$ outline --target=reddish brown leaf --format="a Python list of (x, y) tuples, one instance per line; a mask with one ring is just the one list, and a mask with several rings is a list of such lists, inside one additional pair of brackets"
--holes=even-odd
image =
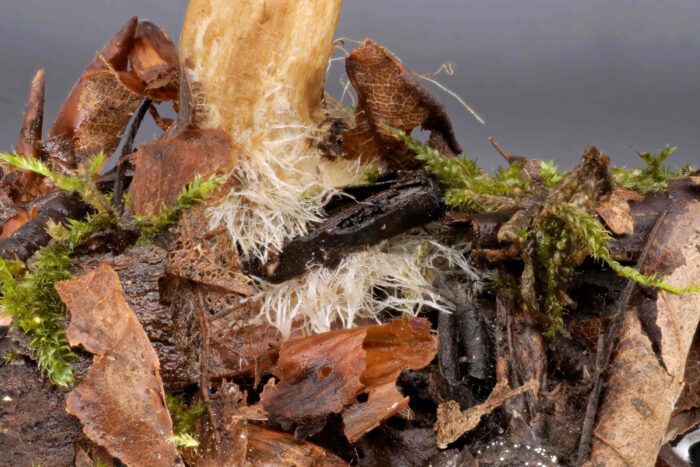
[[(241, 262), (236, 247), (227, 231), (223, 229), (214, 235), (202, 235), (189, 233), (179, 229), (180, 233), (174, 242), (168, 246), (168, 262), (166, 266), (166, 273), (176, 276), (245, 296), (253, 295), (255, 291), (252, 280), (241, 272)], [(196, 208), (188, 218), (196, 222), (195, 230), (207, 231), (208, 226), (201, 210)]]
[[(591, 465), (608, 464), (652, 465), (666, 434), (674, 405), (681, 393), (688, 356), (700, 316), (696, 294), (673, 294), (663, 291), (654, 291), (651, 297), (642, 293), (633, 294), (629, 308), (618, 332), (618, 343), (611, 367), (606, 396), (599, 407), (591, 457)], [(700, 198), (697, 184), (688, 177), (672, 180), (669, 192), (672, 202), (653, 239), (642, 271), (646, 274), (657, 273), (670, 283), (678, 287), (685, 287), (700, 282)], [(644, 310), (652, 325), (658, 329), (658, 339), (652, 344), (649, 321), (643, 326), (639, 316), (639, 310)]]
[(49, 138), (45, 145), (54, 162), (67, 171), (72, 171), (82, 162), (92, 157), (102, 150), (108, 157), (117, 148), (123, 131), (142, 97), (142, 85), (133, 74), (127, 71), (128, 56), (133, 46), (135, 33), (138, 21), (135, 16), (112, 38), (86, 69), (69, 94), (48, 134)]
[(603, 220), (612, 232), (618, 235), (627, 234), (632, 234), (634, 231), (634, 222), (632, 217), (629, 203), (632, 201), (643, 201), (644, 197), (638, 193), (630, 190), (617, 189), (610, 194), (603, 197), (596, 208), (596, 212)]
[(345, 434), (350, 442), (354, 442), (367, 432), (376, 427), (384, 420), (397, 413), (408, 404), (409, 398), (403, 396), (394, 383), (403, 369), (418, 370), (428, 365), (437, 354), (437, 338), (430, 334), (430, 323), (425, 319), (397, 319), (386, 325), (367, 327), (363, 347), (366, 353), (365, 362), (366, 367), (360, 378), (368, 397), (366, 402), (356, 401), (345, 409), (342, 414), (345, 427)]
[(248, 425), (247, 434), (247, 453), (246, 460), (248, 464), (258, 467), (342, 467), (348, 465), (345, 461), (317, 446), (308, 442), (297, 440), (293, 436), (253, 425)]
[[(39, 157), (40, 153), (38, 145), (42, 135), (44, 104), (44, 91), (45, 77), (44, 70), (40, 69), (33, 78), (29, 97), (27, 103), (23, 122), (18, 139), (16, 150), (18, 154), (34, 158)], [(11, 197), (15, 202), (27, 202), (31, 200), (47, 188), (42, 182), (43, 176), (30, 171), (13, 168), (10, 172), (6, 173), (2, 179), (2, 187)]]
[(107, 449), (114, 456), (129, 464), (137, 466), (164, 466), (183, 465), (177, 451), (166, 439), (172, 434), (172, 423), (166, 405), (157, 356), (137, 318), (125, 300), (118, 276), (108, 265), (104, 264), (89, 273), (56, 284), (56, 289), (71, 312), (71, 321), (66, 334), (71, 345), (81, 345), (94, 354), (93, 365), (83, 380), (67, 397), (67, 411), (80, 419), (89, 438)]
[(44, 69), (39, 69), (35, 75), (32, 81), (30, 93), (27, 104), (23, 122), (17, 144), (16, 153), (27, 156), (38, 157), (39, 153), (36, 143), (41, 139), (43, 124), (44, 102), (45, 74)]
[(180, 63), (176, 48), (172, 41), (165, 31), (148, 21), (141, 21), (135, 31), (134, 46), (129, 57), (133, 71), (144, 84), (143, 92), (148, 98), (159, 101), (175, 100), (178, 96), (180, 69)]
[[(430, 323), (423, 319), (406, 317), (385, 325), (339, 330), (307, 337), (294, 338), (283, 344), (278, 361), (272, 372), (282, 381), (268, 383), (261, 395), (262, 405), (272, 419), (287, 429), (293, 424), (299, 424), (298, 434), (312, 433), (324, 427), (326, 416), (331, 413), (342, 413), (345, 424), (345, 436), (352, 442), (403, 408), (408, 402), (395, 386), (395, 380), (404, 368), (419, 369), (430, 363), (437, 353), (437, 337), (430, 335)], [(367, 402), (356, 401), (356, 396), (367, 393)]]
[(363, 44), (352, 52), (346, 60), (346, 69), (350, 80), (358, 94), (358, 104), (354, 127), (343, 133), (343, 149), (348, 156), (366, 159), (383, 158), (394, 168), (416, 167), (417, 163), (411, 154), (408, 154), (403, 144), (395, 135), (385, 128), (385, 125), (408, 132), (418, 126), (431, 131), (430, 144), (442, 152), (453, 155), (462, 151), (454, 135), (451, 123), (442, 105), (426, 88), (421, 85), (417, 76), (405, 68), (389, 51), (370, 39), (366, 39)]
[(135, 166), (134, 178), (130, 188), (133, 209), (135, 213), (144, 216), (150, 216), (156, 214), (162, 205), (170, 206), (182, 190), (197, 174), (205, 178), (228, 167), (231, 150), (228, 136), (221, 130), (203, 130), (187, 129), (173, 137), (161, 139), (152, 143), (142, 143), (132, 159)]
[(261, 400), (264, 408), (285, 430), (295, 423), (308, 426), (320, 424), (320, 429), (324, 426), (326, 416), (331, 413), (340, 413), (346, 405), (350, 405), (364, 388), (360, 378), (365, 368), (366, 352), (361, 347), (366, 335), (366, 328), (354, 328), (290, 339), (281, 348), (278, 362), (273, 369), (273, 374), (282, 380), (278, 383), (270, 382), (265, 387), (261, 395)]

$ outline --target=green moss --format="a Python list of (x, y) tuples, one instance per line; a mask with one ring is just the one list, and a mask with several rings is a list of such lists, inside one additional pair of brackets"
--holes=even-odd
[(422, 162), (425, 170), (435, 178), (445, 191), (445, 201), (448, 206), (476, 212), (517, 209), (519, 198), (529, 190), (529, 183), (521, 178), (522, 164), (514, 163), (510, 167), (497, 169), (495, 175), (491, 176), (477, 166), (475, 161), (469, 159), (466, 155), (462, 157), (451, 157), (441, 154), (435, 149), (410, 137), (404, 131), (389, 129), (402, 139), (408, 148), (416, 154), (416, 159)]
[[(673, 293), (700, 292), (700, 285), (679, 289), (653, 276), (645, 276), (633, 268), (625, 266), (614, 260), (608, 248), (611, 235), (599, 220), (579, 206), (571, 203), (554, 201), (555, 197), (544, 203), (525, 227), (519, 227), (514, 241), (520, 244), (524, 266), (519, 285), (520, 297), (527, 306), (540, 311), (548, 316), (550, 324), (545, 334), (551, 337), (563, 329), (565, 310), (572, 303), (566, 292), (575, 274), (575, 269), (588, 255), (602, 261), (618, 274), (643, 285), (659, 288)], [(466, 156), (461, 158), (449, 157), (397, 130), (392, 130), (421, 161), (425, 170), (439, 182), (445, 191), (445, 201), (448, 206), (476, 212), (514, 210), (524, 207), (519, 201), (523, 194), (531, 189), (521, 175), (522, 165), (515, 163), (505, 169), (498, 169), (494, 176), (489, 176)], [(657, 156), (653, 153), (640, 154), (648, 167), (631, 171), (615, 168), (613, 173), (620, 186), (646, 193), (665, 190), (671, 178), (692, 172), (692, 168), (671, 170), (662, 165), (674, 149), (667, 147)], [(550, 194), (555, 192), (565, 174), (560, 173), (555, 163), (539, 161), (544, 187)]]
[(104, 163), (106, 157), (102, 152), (77, 169), (76, 176), (68, 175), (51, 170), (47, 165), (35, 158), (0, 152), (0, 160), (15, 167), (40, 174), (52, 180), (56, 186), (69, 192), (78, 194), (83, 201), (95, 208), (98, 212), (113, 213), (108, 197), (101, 193), (94, 180), (97, 173)]
[(167, 394), (166, 397), (167, 406), (173, 422), (173, 431), (174, 435), (169, 438), (169, 441), (182, 448), (196, 448), (199, 444), (195, 436), (196, 430), (195, 424), (197, 420), (207, 409), (207, 403), (201, 400), (193, 406), (188, 407), (183, 394)]
[[(66, 226), (52, 222), (46, 227), (54, 242), (50, 246), (40, 249), (36, 254), (36, 260), (27, 270), (22, 263), (0, 259), (0, 274), (2, 282), (0, 301), (4, 313), (12, 316), (12, 325), (22, 330), (29, 338), (29, 348), (35, 355), (41, 370), (54, 384), (68, 387), (73, 381), (73, 371), (71, 361), (74, 355), (66, 338), (62, 322), (67, 310), (55, 289), (56, 282), (71, 279), (70, 271), (75, 248), (96, 230), (119, 227), (119, 218), (111, 207), (109, 197), (99, 191), (94, 179), (105, 158), (102, 153), (77, 170), (77, 177), (57, 173), (36, 159), (0, 152), (0, 159), (6, 163), (22, 169), (34, 171), (51, 179), (59, 188), (76, 193), (96, 210), (84, 220), (69, 219)], [(143, 227), (141, 239), (148, 239), (177, 222), (183, 211), (206, 197), (221, 181), (216, 177), (202, 182), (198, 177), (184, 190), (170, 209), (163, 208), (158, 215), (148, 220), (141, 220)]]
[(382, 171), (379, 169), (368, 169), (364, 174), (363, 178), (366, 183), (371, 184), (376, 183), (382, 175)]
[(191, 208), (196, 204), (209, 197), (212, 192), (219, 186), (222, 181), (221, 177), (213, 176), (203, 181), (198, 175), (182, 190), (171, 207), (161, 206), (159, 213), (152, 217), (148, 218), (140, 216), (135, 216), (141, 231), (141, 235), (136, 244), (143, 245), (151, 241), (156, 235), (166, 230), (178, 222), (184, 211)]
[(614, 181), (619, 187), (627, 189), (635, 190), (642, 194), (646, 194), (666, 191), (670, 180), (677, 177), (687, 175), (697, 170), (691, 165), (682, 168), (676, 167), (672, 170), (663, 164), (668, 158), (677, 148), (667, 146), (659, 152), (658, 157), (655, 152), (649, 153), (639, 153), (640, 158), (645, 162), (646, 167), (631, 169), (612, 167), (611, 174)]

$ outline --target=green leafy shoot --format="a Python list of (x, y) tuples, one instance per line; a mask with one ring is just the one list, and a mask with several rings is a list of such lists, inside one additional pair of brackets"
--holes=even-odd
[(0, 152), (0, 159), (6, 163), (18, 168), (31, 171), (42, 175), (52, 180), (55, 185), (60, 188), (72, 193), (77, 193), (84, 201), (92, 206), (99, 212), (105, 212), (112, 213), (112, 209), (109, 202), (109, 198), (100, 192), (94, 180), (100, 168), (103, 164), (105, 160), (105, 154), (101, 152), (82, 166), (76, 171), (77, 175), (73, 176), (60, 173), (54, 171), (48, 166), (36, 158)]
[(515, 163), (507, 168), (498, 168), (494, 176), (489, 175), (472, 160), (465, 156), (459, 158), (446, 156), (440, 153), (435, 149), (409, 136), (404, 131), (388, 128), (395, 134), (402, 139), (408, 148), (416, 154), (416, 159), (422, 162), (424, 169), (436, 179), (445, 190), (445, 201), (448, 206), (479, 212), (517, 208), (519, 197), (529, 190), (529, 184), (520, 178), (522, 164)]
[(196, 450), (199, 446), (199, 441), (190, 435), (188, 434), (175, 434), (168, 437), (167, 441), (175, 446), (179, 449), (194, 449)]
[(36, 261), (26, 270), (17, 262), (0, 259), (0, 274), (2, 281), (2, 291), (0, 295), (0, 305), (6, 314), (12, 317), (12, 325), (22, 330), (29, 338), (29, 347), (35, 354), (40, 368), (52, 383), (62, 386), (70, 386), (73, 381), (73, 371), (70, 362), (74, 355), (69, 346), (61, 321), (67, 310), (54, 287), (56, 282), (70, 279), (71, 275), (69, 271), (73, 263), (72, 256), (75, 246), (96, 230), (103, 228), (111, 222), (109, 214), (99, 213), (88, 217), (83, 221), (69, 220), (69, 228), (52, 222), (48, 227), (49, 232), (57, 242), (36, 252)]
[(207, 402), (200, 401), (192, 407), (188, 407), (183, 394), (166, 394), (166, 401), (173, 423), (173, 429), (174, 435), (169, 438), (169, 441), (182, 448), (196, 448), (199, 444), (193, 434), (196, 431), (195, 422), (207, 409)]
[(558, 172), (558, 167), (553, 160), (546, 162), (539, 159), (539, 163), (541, 171), (541, 175), (544, 181), (545, 188), (550, 188), (560, 181), (563, 175), (562, 173)]
[(67, 247), (57, 244), (52, 247), (43, 249), (36, 254), (37, 260), (31, 267), (31, 271), (16, 277), (7, 261), (0, 259), (0, 274), (2, 278), (2, 292), (0, 302), (5, 314), (12, 316), (12, 325), (22, 330), (29, 338), (29, 347), (35, 354), (40, 368), (52, 383), (62, 386), (70, 386), (73, 381), (73, 372), (70, 361), (74, 355), (67, 341), (61, 319), (67, 310), (54, 288), (54, 283), (71, 278), (68, 271), (72, 263)]
[(671, 147), (667, 145), (657, 156), (655, 152), (649, 153), (639, 153), (640, 158), (645, 162), (646, 167), (631, 169), (613, 167), (610, 172), (614, 181), (620, 188), (635, 190), (642, 194), (646, 194), (666, 191), (670, 180), (674, 178), (690, 174), (696, 170), (693, 166), (679, 167), (670, 170), (664, 163), (668, 158), (677, 148)]
[(139, 216), (135, 216), (137, 222), (141, 228), (141, 235), (136, 244), (142, 245), (146, 244), (152, 240), (156, 235), (172, 226), (178, 222), (184, 211), (192, 207), (196, 204), (209, 197), (212, 192), (220, 185), (223, 180), (222, 177), (213, 176), (203, 181), (198, 175), (182, 190), (171, 207), (161, 206), (159, 213), (150, 218)]

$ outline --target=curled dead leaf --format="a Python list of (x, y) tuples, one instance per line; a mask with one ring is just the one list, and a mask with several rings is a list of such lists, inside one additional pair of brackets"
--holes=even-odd
[(135, 32), (133, 49), (130, 54), (129, 58), (133, 71), (143, 84), (143, 94), (150, 99), (157, 101), (177, 100), (180, 77), (180, 63), (176, 47), (166, 32), (150, 22), (143, 21), (138, 24)]
[[(179, 80), (179, 62), (174, 45), (165, 32), (148, 22), (139, 23), (137, 18), (133, 16), (110, 40), (85, 70), (69, 94), (48, 134), (48, 140), (43, 143), (43, 150), (48, 153), (55, 164), (69, 172), (75, 170), (80, 164), (102, 151), (109, 157), (118, 146), (124, 130), (141, 100), (146, 97), (161, 101), (176, 99)], [(128, 68), (130, 58), (132, 70)]]
[(264, 467), (337, 467), (349, 466), (345, 461), (323, 449), (309, 442), (298, 440), (292, 436), (285, 433), (275, 431), (250, 424), (247, 430), (247, 452), (246, 460), (249, 465)]
[(151, 143), (142, 143), (132, 159), (136, 169), (130, 189), (132, 208), (137, 215), (150, 216), (157, 214), (162, 205), (170, 206), (185, 187), (197, 174), (205, 178), (226, 168), (229, 161), (230, 145), (228, 136), (222, 130), (203, 130), (187, 129), (171, 138), (164, 138)]
[(430, 323), (423, 319), (405, 317), (384, 325), (340, 330), (305, 337), (293, 338), (283, 345), (272, 373), (282, 381), (267, 383), (261, 395), (262, 405), (272, 419), (287, 428), (297, 423), (297, 435), (307, 435), (321, 430), (329, 413), (341, 413), (345, 424), (345, 436), (353, 442), (407, 405), (408, 399), (397, 390), (395, 382), (404, 368), (421, 369), (432, 361), (437, 352), (437, 337), (430, 335)]
[(177, 450), (166, 440), (172, 433), (172, 422), (166, 405), (157, 356), (136, 316), (125, 301), (119, 277), (109, 265), (103, 264), (93, 271), (56, 284), (56, 289), (71, 312), (71, 322), (66, 332), (70, 345), (81, 345), (94, 354), (93, 365), (83, 380), (67, 397), (66, 410), (80, 419), (89, 438), (105, 448), (114, 456), (131, 465), (138, 466), (164, 466), (183, 465)]
[(638, 193), (632, 190), (616, 189), (611, 193), (603, 197), (596, 208), (596, 212), (603, 220), (612, 232), (618, 235), (634, 233), (634, 224), (629, 203), (632, 201), (643, 201), (644, 197)]
[(418, 165), (413, 156), (408, 153), (400, 139), (386, 128), (387, 125), (407, 132), (420, 125), (424, 129), (431, 131), (430, 144), (441, 152), (453, 155), (461, 153), (462, 149), (456, 140), (452, 126), (443, 106), (425, 87), (421, 85), (418, 76), (408, 70), (386, 49), (370, 39), (365, 39), (364, 43), (350, 54), (346, 60), (346, 70), (351, 83), (358, 93), (358, 104), (354, 127), (343, 133), (343, 149), (348, 156), (371, 160), (377, 158), (386, 160), (392, 168), (410, 168)]

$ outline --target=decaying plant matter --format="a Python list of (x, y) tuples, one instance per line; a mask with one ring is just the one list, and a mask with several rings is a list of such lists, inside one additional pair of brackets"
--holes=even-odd
[[(491, 140), (508, 165), (490, 175), (462, 152), (444, 107), (390, 51), (368, 38), (346, 53), (346, 71), (359, 99), (354, 115), (322, 91), (341, 1), (190, 1), (178, 51), (166, 33), (153, 24), (133, 18), (98, 53), (70, 93), (48, 135), (42, 140), (44, 73), (39, 71), (33, 80), (15, 154), (0, 152), (4, 172), (0, 185), (0, 266), (4, 322), (0, 320), (0, 465), (132, 465), (136, 466), (549, 465), (651, 465), (675, 462), (668, 441), (700, 423), (698, 309), (695, 304), (700, 287), (700, 175), (691, 167), (670, 169), (664, 165), (672, 150), (640, 154), (646, 168), (611, 168), (609, 157), (594, 146), (586, 147), (578, 165), (562, 174), (553, 163), (510, 154)], [(132, 151), (139, 124), (150, 110), (164, 134)], [(154, 105), (172, 101), (177, 120), (161, 119)], [(99, 173), (124, 138), (116, 169)], [(410, 136), (418, 126), (432, 133), (425, 144)]]

